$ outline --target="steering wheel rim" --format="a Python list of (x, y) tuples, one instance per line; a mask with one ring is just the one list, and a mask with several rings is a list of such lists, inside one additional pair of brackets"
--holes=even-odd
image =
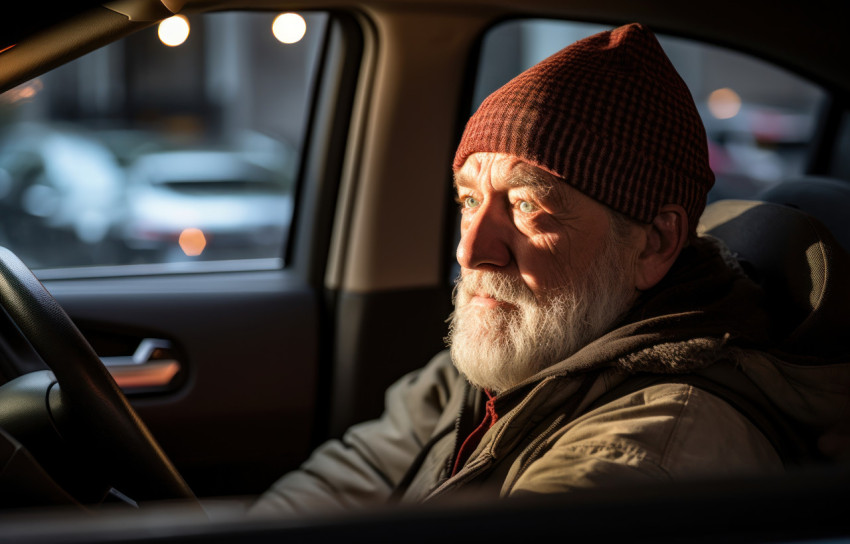
[(108, 438), (104, 445), (108, 455), (119, 456), (134, 469), (132, 498), (137, 501), (168, 499), (195, 499), (195, 496), (138, 415), (88, 342), (64, 310), (24, 263), (10, 250), (0, 246), (0, 304), (48, 367), (54, 374), (59, 385), (63, 406), (74, 421), (90, 429), (97, 429), (97, 434)]

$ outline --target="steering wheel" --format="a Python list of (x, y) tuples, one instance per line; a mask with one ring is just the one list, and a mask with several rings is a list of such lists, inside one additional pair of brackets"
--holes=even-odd
[[(97, 451), (105, 458), (124, 468), (122, 481), (126, 481), (131, 498), (137, 501), (161, 499), (194, 499), (194, 495), (140, 418), (90, 345), (66, 313), (24, 263), (8, 249), (0, 247), (0, 305), (55, 376), (58, 388), (52, 383), (43, 398), (51, 417), (63, 420), (50, 422), (62, 433), (66, 428), (80, 430), (85, 440), (97, 440)], [(66, 421), (73, 422), (72, 426), (65, 425)], [(15, 379), (4, 387), (14, 384)]]

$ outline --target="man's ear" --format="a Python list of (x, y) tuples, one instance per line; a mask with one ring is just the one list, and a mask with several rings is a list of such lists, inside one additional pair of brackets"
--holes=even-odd
[(645, 227), (645, 244), (635, 263), (635, 285), (638, 290), (647, 290), (659, 283), (672, 266), (688, 239), (688, 219), (687, 214), (683, 207), (677, 204), (668, 204), (661, 207), (659, 212), (650, 224)]

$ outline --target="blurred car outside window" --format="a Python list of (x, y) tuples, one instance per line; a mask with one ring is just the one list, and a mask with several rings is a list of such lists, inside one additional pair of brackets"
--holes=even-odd
[[(760, 193), (783, 180), (803, 174), (811, 154), (819, 116), (827, 98), (823, 90), (801, 78), (761, 60), (722, 48), (689, 40), (658, 35), (659, 41), (691, 91), (706, 128), (711, 166), (717, 177), (708, 201), (723, 199), (756, 199)], [(573, 42), (611, 27), (594, 24), (553, 20), (530, 19), (508, 21), (492, 28), (484, 38), (473, 99), (473, 110), (489, 94), (515, 75)]]
[(52, 278), (187, 270), (276, 268), (283, 267), (295, 199), (296, 183), (319, 60), (327, 24), (327, 13), (290, 14), (229, 12), (173, 18), (85, 56), (0, 95), (0, 244), (13, 250), (29, 266)]

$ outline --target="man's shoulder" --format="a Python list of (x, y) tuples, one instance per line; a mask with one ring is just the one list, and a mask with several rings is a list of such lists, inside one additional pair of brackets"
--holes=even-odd
[(593, 408), (571, 421), (552, 437), (549, 448), (531, 464), (518, 483), (518, 489), (550, 492), (653, 479), (678, 479), (697, 478), (707, 475), (728, 474), (782, 469), (782, 463), (769, 442), (749, 420), (720, 397), (687, 383), (657, 383), (625, 394)]
[(630, 462), (653, 464), (674, 477), (709, 471), (713, 473), (757, 469), (765, 463), (781, 467), (781, 462), (770, 442), (749, 418), (722, 396), (686, 379), (673, 379), (667, 382), (663, 379), (623, 394), (590, 410), (577, 418), (562, 433), (555, 448), (584, 455), (590, 453), (606, 458), (618, 458), (628, 453)]
[(430, 426), (436, 421), (442, 421), (446, 416), (445, 411), (459, 410), (462, 399), (466, 390), (466, 382), (453, 365), (448, 351), (443, 351), (434, 356), (426, 365), (405, 375), (388, 388), (385, 399), (385, 414), (395, 418), (404, 413), (410, 420), (425, 421)]

